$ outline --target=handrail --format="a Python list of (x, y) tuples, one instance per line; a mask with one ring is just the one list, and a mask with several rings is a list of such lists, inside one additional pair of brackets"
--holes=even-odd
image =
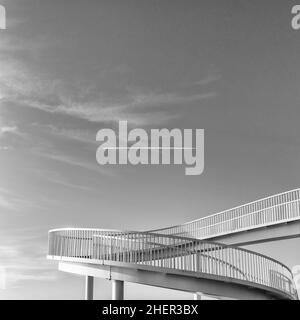
[(49, 257), (70, 258), (75, 261), (81, 261), (101, 263), (107, 261), (138, 265), (143, 265), (167, 269), (190, 272), (197, 274), (204, 274), (213, 276), (218, 279), (232, 279), (249, 284), (257, 285), (279, 291), (293, 299), (297, 299), (297, 294), (293, 280), (292, 274), (288, 267), (272, 258), (244, 249), (213, 242), (186, 237), (182, 237), (146, 232), (137, 232), (133, 231), (127, 232), (93, 229), (65, 228), (67, 229), (57, 229), (49, 231)]
[(221, 235), (233, 233), (245, 230), (255, 229), (255, 228), (287, 222), (300, 219), (300, 188), (268, 197), (239, 206), (211, 215), (179, 225), (152, 230), (149, 232), (177, 235), (186, 235), (200, 239), (207, 239)]

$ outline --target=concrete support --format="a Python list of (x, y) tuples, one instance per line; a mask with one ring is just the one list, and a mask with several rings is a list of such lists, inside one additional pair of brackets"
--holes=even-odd
[(287, 292), (277, 290), (267, 286), (258, 286), (248, 281), (241, 281), (239, 282), (232, 278), (230, 282), (221, 280), (216, 276), (206, 277), (195, 276), (194, 273), (181, 274), (176, 270), (169, 270), (167, 274), (163, 268), (159, 268), (154, 271), (147, 266), (142, 264), (138, 265), (138, 270), (130, 266), (123, 266), (120, 262), (120, 266), (116, 265), (104, 265), (100, 264), (64, 262), (60, 260), (59, 265), (59, 270), (62, 271), (80, 275), (88, 275), (105, 279), (119, 279), (119, 281), (130, 282), (170, 289), (189, 292), (193, 294), (197, 292), (201, 289), (202, 297), (202, 301), (210, 297), (214, 297), (220, 299), (220, 297), (226, 297), (226, 299), (259, 300), (281, 299), (291, 299), (291, 295)]
[(194, 300), (202, 300), (202, 294), (200, 292), (196, 292), (195, 294), (194, 292)]
[(93, 300), (93, 293), (94, 281), (94, 277), (90, 276), (86, 276), (85, 279), (85, 300)]
[(112, 280), (112, 300), (124, 300), (124, 281), (114, 280)]

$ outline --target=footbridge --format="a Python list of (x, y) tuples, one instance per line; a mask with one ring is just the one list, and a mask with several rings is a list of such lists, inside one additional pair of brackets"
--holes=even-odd
[(170, 235), (187, 236), (194, 238), (210, 240), (238, 246), (295, 238), (300, 236), (300, 189), (296, 189), (290, 191), (271, 196), (236, 207), (183, 224), (151, 231)]
[[(276, 240), (290, 237), (288, 232), (292, 233), (290, 227), (295, 226), (300, 218), (299, 210), (300, 190), (298, 189), (260, 200), (178, 226), (144, 232), (95, 229), (69, 228), (49, 230), (49, 240), (48, 259), (59, 261), (59, 270), (86, 276), (86, 299), (93, 299), (93, 283), (94, 277), (101, 277), (112, 281), (112, 299), (124, 299), (124, 282), (131, 282), (195, 293), (197, 298), (203, 294), (239, 299), (299, 299), (293, 280), (293, 275), (288, 267), (272, 258), (237, 246), (236, 244), (246, 244), (271, 240), (274, 236), (266, 236), (275, 227), (279, 230), (286, 230), (277, 232)], [(239, 239), (242, 234), (246, 234), (250, 238)], [(224, 244), (228, 240), (236, 245)], [(297, 236), (296, 229), (292, 236)], [(259, 240), (255, 239), (259, 233), (260, 232)]]

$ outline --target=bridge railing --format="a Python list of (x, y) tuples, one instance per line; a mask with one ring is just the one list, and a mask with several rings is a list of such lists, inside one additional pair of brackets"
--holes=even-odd
[(100, 263), (112, 261), (138, 265), (143, 265), (167, 269), (205, 274), (224, 279), (233, 279), (246, 282), (250, 285), (255, 284), (271, 288), (284, 293), (294, 299), (297, 295), (291, 271), (283, 264), (275, 260), (248, 250), (196, 239), (145, 232), (132, 232), (110, 231), (94, 229), (57, 229), (49, 232), (49, 257), (62, 259), (67, 258), (73, 261), (82, 261)]
[(211, 215), (180, 225), (156, 230), (152, 230), (149, 232), (156, 232), (162, 234), (182, 236), (191, 237), (201, 239), (205, 239), (217, 236), (261, 227), (300, 219), (300, 189), (290, 191), (262, 199)]

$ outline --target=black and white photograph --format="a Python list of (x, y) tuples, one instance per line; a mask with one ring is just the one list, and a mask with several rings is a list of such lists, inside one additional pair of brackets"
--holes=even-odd
[(98, 319), (153, 317), (158, 315), (195, 316), (210, 301), (257, 300), (299, 300), (300, 293), (300, 0), (0, 0), (0, 301), (75, 300), (85, 309), (91, 299), (97, 307)]

